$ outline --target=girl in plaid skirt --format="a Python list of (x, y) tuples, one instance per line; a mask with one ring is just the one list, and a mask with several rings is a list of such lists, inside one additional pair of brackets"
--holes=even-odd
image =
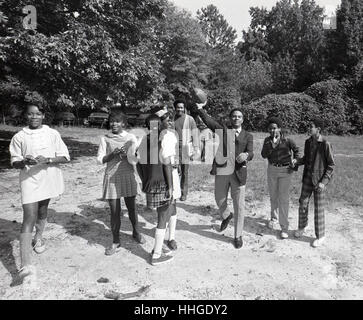
[[(173, 183), (173, 171), (172, 156), (164, 152), (165, 157), (162, 157), (163, 153), (162, 148), (163, 141), (159, 138), (166, 135), (160, 135), (161, 131), (173, 128), (173, 122), (169, 114), (162, 109), (161, 111), (149, 117), (147, 123), (150, 133), (142, 140), (139, 150), (139, 162), (137, 167), (142, 183), (143, 188), (142, 191), (146, 193), (146, 198), (148, 207), (157, 207), (158, 221), (155, 233), (155, 242), (151, 257), (151, 264), (156, 265), (167, 262), (172, 260), (171, 251), (166, 248), (163, 249), (163, 244), (166, 232), (167, 225), (169, 224), (169, 239), (168, 244), (170, 248), (175, 233), (176, 223), (176, 204), (173, 196), (179, 196), (174, 194)], [(161, 150), (161, 157), (159, 157), (159, 150)], [(176, 250), (176, 245), (172, 249)]]
[(139, 233), (138, 218), (135, 201), (137, 193), (137, 185), (135, 169), (135, 165), (137, 161), (135, 154), (136, 150), (137, 140), (135, 136), (125, 131), (126, 123), (126, 116), (120, 111), (114, 111), (110, 116), (110, 121), (111, 133), (101, 137), (98, 153), (97, 160), (99, 164), (107, 164), (104, 177), (103, 186), (103, 199), (108, 200), (111, 211), (111, 227), (113, 238), (113, 243), (105, 252), (106, 255), (112, 255), (117, 252), (120, 247), (120, 240), (119, 236), (121, 224), (121, 207), (120, 198), (123, 197), (128, 210), (129, 218), (133, 228), (133, 237), (135, 241), (141, 244), (145, 243), (145, 238)]

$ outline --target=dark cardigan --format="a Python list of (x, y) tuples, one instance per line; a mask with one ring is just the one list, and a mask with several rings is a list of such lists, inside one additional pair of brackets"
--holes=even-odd
[[(139, 150), (140, 153), (147, 152), (147, 163), (143, 164), (139, 162), (137, 165), (137, 170), (142, 182), (142, 191), (146, 193), (161, 193), (168, 190), (172, 187), (172, 166), (169, 164), (162, 164), (158, 156), (157, 164), (151, 164), (150, 157), (150, 136), (149, 133), (146, 137), (146, 142), (147, 149)], [(162, 149), (161, 148), (161, 142), (159, 139), (158, 144), (158, 150)]]
[(312, 164), (310, 162), (310, 158), (311, 146), (313, 142), (313, 138), (311, 137), (305, 141), (304, 156), (298, 160), (298, 165), (304, 165), (303, 177), (303, 181), (306, 176), (310, 174), (312, 178), (312, 182), (315, 187), (320, 183), (327, 185), (330, 181), (332, 179), (335, 163), (331, 145), (325, 138), (321, 138), (321, 141), (316, 142), (318, 143), (316, 154)]

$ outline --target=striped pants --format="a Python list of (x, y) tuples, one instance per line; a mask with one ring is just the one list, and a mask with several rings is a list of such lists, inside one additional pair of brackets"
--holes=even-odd
[(319, 192), (315, 191), (315, 188), (312, 182), (311, 175), (306, 175), (308, 176), (304, 176), (303, 181), (301, 195), (299, 201), (299, 229), (305, 228), (308, 224), (308, 213), (309, 203), (312, 193), (314, 194), (314, 216), (315, 230), (315, 234), (317, 238), (321, 238), (325, 236), (325, 191)]

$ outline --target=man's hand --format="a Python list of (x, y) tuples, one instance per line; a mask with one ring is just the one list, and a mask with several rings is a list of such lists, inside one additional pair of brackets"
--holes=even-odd
[(319, 193), (325, 190), (325, 185), (323, 183), (319, 183), (316, 189), (317, 192)]
[(236, 159), (237, 163), (242, 163), (246, 161), (248, 157), (248, 153), (240, 153), (242, 154), (238, 155)]
[(203, 109), (203, 107), (207, 104), (207, 100), (206, 102), (201, 104), (200, 102), (200, 104), (196, 103), (197, 107), (198, 110)]

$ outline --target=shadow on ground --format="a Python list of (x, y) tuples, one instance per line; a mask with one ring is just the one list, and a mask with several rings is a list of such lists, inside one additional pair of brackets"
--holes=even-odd
[(0, 219), (0, 260), (6, 269), (12, 277), (12, 282), (11, 286), (15, 286), (16, 281), (18, 272), (16, 263), (14, 255), (14, 245), (13, 247), (14, 240), (18, 239), (21, 229), (21, 224), (15, 221), (11, 221), (3, 219)]
[[(63, 227), (69, 235), (80, 237), (86, 240), (89, 245), (96, 244), (106, 248), (112, 244), (112, 234), (110, 228), (110, 214), (108, 208), (99, 208), (89, 205), (83, 205), (79, 207), (82, 211), (79, 213), (59, 212), (49, 209), (48, 222), (57, 224)], [(133, 254), (147, 261), (149, 258), (149, 253), (140, 244), (136, 243), (132, 237), (132, 227), (127, 215), (123, 210), (124, 214), (121, 218), (121, 224), (120, 237), (121, 247), (129, 251)], [(143, 234), (152, 237), (154, 236), (154, 231), (144, 228), (146, 223), (139, 223), (140, 231)]]

